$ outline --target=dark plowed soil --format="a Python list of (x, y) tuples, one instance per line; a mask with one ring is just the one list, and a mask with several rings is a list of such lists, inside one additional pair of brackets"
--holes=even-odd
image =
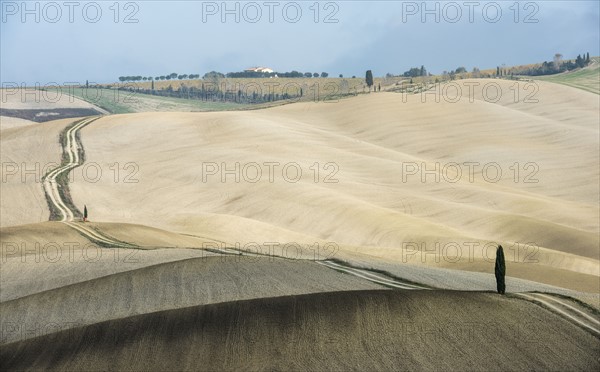
[(488, 293), (441, 291), (392, 291), (382, 290), (323, 293), (220, 303), (149, 313), (95, 324), (1, 346), (2, 369), (105, 370), (359, 370), (434, 370), (439, 371), (504, 370), (599, 370), (600, 340), (564, 319), (528, 302)]

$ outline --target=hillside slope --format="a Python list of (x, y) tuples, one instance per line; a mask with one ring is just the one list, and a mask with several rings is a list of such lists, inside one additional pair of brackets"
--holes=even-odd
[(396, 370), (416, 369), (439, 370), (522, 370), (541, 369), (564, 370), (596, 370), (599, 366), (600, 340), (556, 315), (525, 301), (484, 293), (413, 291), (353, 291), (314, 294), (222, 303), (146, 314), (64, 331), (25, 341), (4, 345), (0, 352), (3, 369), (85, 370), (145, 370), (150, 369), (173, 370)]
[[(514, 262), (562, 269), (598, 277), (599, 186), (598, 99), (594, 94), (552, 84), (540, 84), (536, 95), (537, 103), (522, 102), (528, 87), (520, 86), (520, 101), (514, 102), (511, 81), (475, 80), (474, 99), (464, 96), (455, 104), (446, 96), (421, 102), (422, 97), (388, 93), (373, 94), (333, 103), (302, 103), (253, 112), (136, 114), (107, 117), (82, 130), (82, 138), (89, 160), (99, 164), (105, 176), (93, 184), (77, 174), (71, 191), (76, 202), (88, 204), (92, 218), (103, 221), (140, 223), (178, 232), (201, 235), (210, 230), (211, 237), (232, 244), (255, 242), (296, 242), (306, 244), (324, 240), (385, 254), (391, 260), (449, 267), (470, 263), (474, 269), (494, 255), (486, 243), (500, 243), (507, 247)], [(484, 84), (498, 84), (504, 93), (497, 103), (479, 95)], [(116, 162), (122, 169), (117, 183), (109, 166)], [(423, 256), (414, 249), (438, 252)], [(124, 176), (131, 176), (134, 182), (124, 183)], [(465, 164), (475, 164), (472, 173)], [(473, 253), (469, 245), (477, 244)]]

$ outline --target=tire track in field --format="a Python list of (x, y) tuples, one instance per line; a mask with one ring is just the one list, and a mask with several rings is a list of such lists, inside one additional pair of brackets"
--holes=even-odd
[(600, 337), (600, 320), (569, 303), (563, 299), (549, 294), (539, 293), (535, 293), (519, 293), (517, 296), (542, 306), (559, 315), (573, 322), (589, 331), (597, 337)]
[(369, 281), (392, 288), (412, 290), (429, 290), (430, 288), (416, 284), (407, 282), (400, 279), (391, 277), (383, 274), (373, 272), (373, 271), (365, 269), (361, 269), (345, 265), (328, 260), (316, 261), (318, 263), (332, 269), (356, 276)]
[[(600, 337), (600, 318), (584, 311), (583, 307), (578, 307), (564, 299), (551, 294), (539, 293), (529, 292), (531, 293), (515, 293), (516, 296), (523, 299), (540, 305), (566, 319), (584, 328), (589, 331), (597, 337)], [(397, 289), (414, 290), (428, 290), (433, 289), (421, 285), (404, 281), (400, 279), (375, 272), (371, 270), (358, 268), (328, 260), (315, 261), (324, 266), (371, 281), (378, 284)]]

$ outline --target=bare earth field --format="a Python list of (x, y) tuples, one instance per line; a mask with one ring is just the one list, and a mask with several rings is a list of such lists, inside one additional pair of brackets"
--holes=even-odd
[(0, 210), (0, 222), (2, 226), (18, 225), (43, 221), (47, 221), (49, 217), (49, 211), (41, 184), (42, 176), (61, 161), (61, 151), (58, 139), (60, 133), (67, 125), (71, 123), (73, 119), (65, 119), (41, 124), (37, 124), (0, 130), (0, 140), (2, 144), (0, 151), (0, 158), (2, 165), (2, 190)]
[[(216, 370), (324, 370), (389, 370), (412, 369), (443, 370), (528, 370), (532, 369), (593, 370), (598, 368), (599, 340), (550, 312), (525, 301), (483, 293), (412, 291), (357, 291), (312, 294), (220, 303), (152, 313), (109, 321), (6, 345), (0, 351), (6, 368), (19, 368), (28, 360), (27, 366), (36, 369), (77, 370), (133, 369)], [(492, 317), (483, 309), (496, 309)], [(66, 345), (77, 345), (76, 350)]]
[(28, 125), (35, 124), (35, 122), (28, 120), (15, 117), (1, 116), (0, 117), (0, 130), (24, 126)]
[[(162, 113), (111, 116), (81, 130), (88, 161), (98, 163), (104, 176), (92, 184), (77, 170), (71, 188), (74, 199), (88, 205), (97, 221), (132, 222), (177, 232), (205, 236), (232, 244), (256, 242), (307, 243), (328, 241), (388, 260), (489, 272), (494, 251), (488, 252), (485, 243), (498, 242), (509, 248), (510, 259), (517, 263), (567, 270), (582, 276), (563, 285), (598, 292), (598, 156), (597, 96), (571, 88), (540, 82), (535, 103), (514, 102), (510, 87), (515, 82), (482, 80), (473, 82), (499, 84), (505, 93), (497, 103), (486, 102), (475, 88), (473, 103), (465, 95), (455, 104), (430, 96), (426, 104), (420, 97), (389, 93), (373, 94), (333, 103), (302, 103), (258, 111), (196, 114)], [(108, 165), (118, 162), (122, 169), (117, 183)], [(460, 164), (462, 174), (458, 177), (447, 164)], [(279, 164), (270, 177), (266, 163)], [(470, 175), (465, 163), (479, 163)], [(426, 169), (435, 171), (437, 162), (441, 175), (425, 174)], [(529, 93), (521, 86), (521, 100)], [(529, 270), (520, 270), (526, 279)], [(482, 167), (492, 165), (485, 174)]]
[[(418, 370), (596, 370), (600, 365), (600, 194), (599, 100), (597, 94), (555, 83), (480, 79), (444, 83), (421, 95), (381, 92), (330, 102), (304, 102), (252, 111), (134, 113), (101, 117), (78, 130), (83, 165), (71, 170), (70, 196), (80, 210), (86, 204), (91, 222), (49, 221), (50, 213), (41, 178), (61, 163), (60, 135), (75, 119), (55, 120), (39, 125), (10, 124), (0, 132), (2, 172), (0, 220), (0, 357), (2, 370), (40, 369), (61, 370)], [(504, 245), (507, 264), (507, 296), (496, 295), (493, 272), (496, 244)]]

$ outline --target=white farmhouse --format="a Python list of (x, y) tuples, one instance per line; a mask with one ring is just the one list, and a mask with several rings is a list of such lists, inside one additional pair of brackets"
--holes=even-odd
[(253, 67), (251, 68), (245, 69), (246, 72), (256, 72), (267, 73), (271, 73), (275, 72), (270, 68), (266, 67)]

